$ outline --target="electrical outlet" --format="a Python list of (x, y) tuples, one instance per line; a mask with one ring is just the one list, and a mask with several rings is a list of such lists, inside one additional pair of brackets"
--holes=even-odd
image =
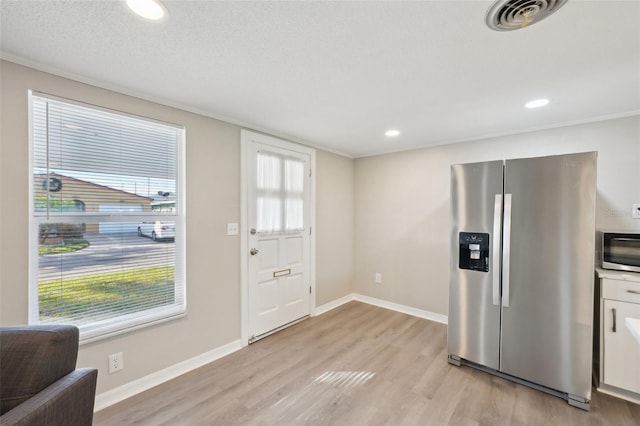
[(124, 353), (120, 352), (118, 353), (109, 355), (108, 357), (109, 361), (109, 374), (112, 374), (121, 370), (124, 368), (123, 359), (123, 354)]
[(375, 283), (377, 284), (381, 284), (382, 282), (382, 277), (381, 273), (375, 273)]
[(632, 218), (635, 219), (640, 219), (640, 204), (633, 204), (632, 207)]

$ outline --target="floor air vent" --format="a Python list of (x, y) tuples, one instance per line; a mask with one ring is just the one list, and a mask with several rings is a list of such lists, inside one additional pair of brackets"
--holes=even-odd
[(507, 31), (514, 30), (526, 27), (542, 20), (555, 12), (566, 3), (567, 0), (497, 0), (490, 8), (487, 12), (485, 20), (488, 26), (492, 29), (499, 31)]

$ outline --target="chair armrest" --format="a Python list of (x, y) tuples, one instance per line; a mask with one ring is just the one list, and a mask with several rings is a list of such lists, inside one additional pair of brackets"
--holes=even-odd
[(48, 426), (61, 425), (88, 426), (92, 425), (97, 375), (97, 369), (82, 368), (74, 371), (58, 380), (28, 400), (0, 416), (0, 422), (3, 426), (16, 425), (27, 426)]
[(0, 415), (4, 414), (21, 404), (56, 381), (75, 370), (78, 351), (79, 331), (76, 326), (56, 325), (34, 325), (24, 326), (0, 327), (0, 378)]

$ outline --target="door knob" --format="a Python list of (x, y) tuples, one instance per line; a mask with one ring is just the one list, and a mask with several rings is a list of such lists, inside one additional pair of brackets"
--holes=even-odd
[(259, 254), (257, 253), (259, 252), (258, 249), (254, 248), (253, 248), (250, 250), (250, 254), (253, 255)]
[(250, 230), (250, 234), (253, 235), (255, 235), (257, 231), (255, 230), (257, 229), (253, 228)]

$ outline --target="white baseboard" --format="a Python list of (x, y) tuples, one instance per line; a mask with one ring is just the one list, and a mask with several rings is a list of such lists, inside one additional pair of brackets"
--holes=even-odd
[[(237, 340), (230, 343), (148, 375), (111, 390), (102, 393), (96, 396), (94, 410), (96, 412), (115, 404), (142, 392), (223, 357), (237, 351), (242, 348), (241, 340)], [(320, 315), (351, 301), (357, 301), (440, 323), (447, 324), (447, 316), (363, 295), (352, 293), (315, 308), (314, 316)]]
[(351, 301), (357, 301), (399, 312), (413, 316), (441, 323), (446, 324), (448, 323), (448, 316), (399, 304), (355, 293), (352, 293), (347, 295), (326, 304), (316, 307), (314, 316), (320, 315)]
[(241, 349), (241, 341), (238, 340), (204, 353), (143, 377), (111, 390), (102, 393), (96, 396), (94, 410), (96, 412), (170, 380)]
[(354, 300), (392, 310), (413, 316), (437, 322), (447, 324), (448, 322), (448, 317), (444, 315), (399, 304), (359, 294), (355, 294)]
[(355, 300), (355, 293), (352, 293), (335, 300), (320, 306), (316, 307), (315, 311), (314, 316), (317, 316), (323, 314), (340, 306), (351, 301)]
[(600, 386), (596, 387), (597, 391), (603, 393), (632, 402), (636, 404), (640, 404), (640, 394), (629, 391), (611, 386), (600, 382)]

